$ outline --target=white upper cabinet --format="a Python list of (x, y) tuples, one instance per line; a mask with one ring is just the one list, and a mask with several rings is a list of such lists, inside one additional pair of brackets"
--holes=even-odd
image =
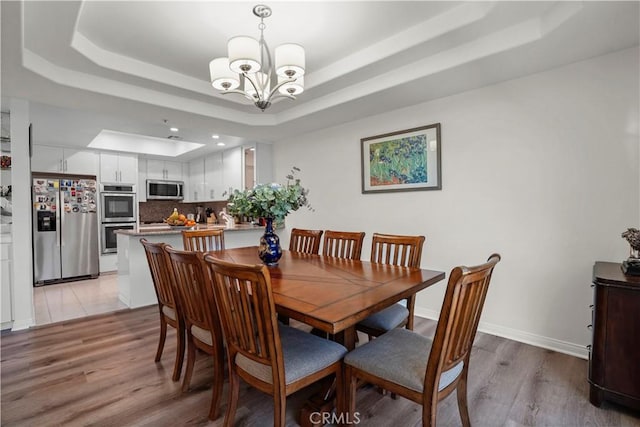
[(46, 172), (75, 174), (92, 175), (97, 175), (99, 167), (99, 157), (97, 153), (90, 151), (85, 151), (66, 148), (40, 145), (34, 145), (33, 154), (31, 160), (31, 170), (35, 172)]
[(188, 189), (185, 201), (193, 202), (209, 200), (205, 195), (205, 158), (199, 158), (189, 162), (189, 170)]
[(147, 161), (144, 159), (139, 159), (138, 164), (138, 177), (137, 198), (138, 202), (147, 202), (146, 195), (146, 190), (147, 168)]
[(138, 183), (138, 160), (136, 155), (117, 153), (100, 153), (100, 182), (119, 183), (127, 183), (131, 184)]
[(183, 166), (181, 162), (146, 159), (147, 169), (147, 179), (169, 180), (176, 181), (183, 181)]
[(272, 181), (271, 148), (269, 144), (258, 143), (251, 152), (252, 159), (245, 166), (245, 148), (238, 147), (219, 152), (189, 162), (189, 171), (185, 179), (187, 186), (185, 202), (218, 201), (227, 200), (231, 192), (236, 189), (241, 190), (245, 188), (245, 182), (251, 188), (254, 184), (254, 176), (258, 183), (267, 183)]
[(223, 152), (223, 179), (224, 191), (240, 190), (244, 190), (243, 183), (243, 147), (238, 147)]
[(223, 175), (223, 156), (221, 151), (208, 156), (205, 159), (205, 194), (208, 200), (215, 200), (222, 199), (224, 190)]

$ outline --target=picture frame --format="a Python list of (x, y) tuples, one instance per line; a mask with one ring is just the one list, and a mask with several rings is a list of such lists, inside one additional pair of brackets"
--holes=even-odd
[(409, 191), (442, 190), (441, 157), (441, 126), (439, 122), (425, 126), (368, 137), (361, 139), (362, 194), (375, 193)]

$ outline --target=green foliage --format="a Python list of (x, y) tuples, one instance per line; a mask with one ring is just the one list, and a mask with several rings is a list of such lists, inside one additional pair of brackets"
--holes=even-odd
[(418, 135), (407, 137), (371, 144), (369, 148), (370, 174), (372, 184), (377, 185), (404, 184), (423, 183), (427, 183), (427, 143), (425, 135)]
[(300, 179), (295, 177), (296, 172), (301, 171), (298, 167), (293, 167), (290, 174), (286, 176), (288, 182), (283, 186), (277, 183), (265, 184), (258, 184), (254, 188), (242, 191), (236, 190), (229, 196), (227, 208), (230, 214), (241, 216), (247, 216), (255, 218), (270, 218), (281, 221), (289, 213), (305, 206), (311, 209), (307, 201), (308, 190), (304, 188), (300, 185)]

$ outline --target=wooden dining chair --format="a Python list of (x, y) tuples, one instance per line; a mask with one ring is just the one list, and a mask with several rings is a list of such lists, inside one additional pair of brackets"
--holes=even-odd
[[(425, 240), (425, 236), (413, 236), (393, 235), (374, 233), (372, 240), (371, 256), (370, 261), (374, 263), (389, 265), (395, 265), (413, 268), (420, 268), (422, 251)], [(374, 314), (357, 324), (357, 329), (369, 335), (369, 338), (379, 336), (394, 328), (406, 326), (408, 330), (413, 330), (415, 294), (406, 299)]]
[(172, 281), (172, 275), (170, 263), (167, 255), (164, 249), (167, 245), (164, 243), (152, 243), (143, 238), (140, 241), (144, 248), (157, 298), (160, 318), (160, 335), (156, 354), (155, 358), (155, 362), (159, 362), (163, 352), (167, 331), (167, 325), (176, 329), (177, 342), (176, 355), (172, 379), (174, 381), (178, 381), (181, 374), (185, 348), (185, 327), (178, 296)]
[(355, 397), (358, 380), (376, 385), (422, 405), (422, 426), (436, 426), (437, 403), (456, 390), (459, 411), (463, 426), (471, 426), (467, 403), (467, 379), (471, 349), (494, 267), (501, 260), (500, 255), (493, 253), (485, 264), (472, 267), (456, 267), (451, 272), (434, 338), (432, 340), (407, 329), (397, 328), (357, 348), (345, 356), (345, 393), (348, 415), (355, 414)]
[(323, 230), (313, 230), (293, 228), (291, 231), (289, 247), (289, 251), (318, 255), (319, 251)]
[(337, 399), (339, 409), (343, 408), (342, 389), (342, 359), (347, 350), (342, 345), (313, 335), (277, 322), (269, 270), (265, 265), (241, 265), (220, 260), (211, 254), (206, 254), (205, 259), (213, 278), (216, 302), (220, 315), (224, 332), (229, 370), (229, 396), (224, 426), (233, 426), (238, 399), (240, 379), (261, 391), (272, 395), (274, 402), (274, 427), (285, 427), (286, 397), (291, 394), (323, 378), (335, 375), (338, 388)]
[(365, 234), (364, 232), (347, 232), (326, 230), (324, 234), (324, 238), (322, 254), (328, 256), (347, 259), (360, 260), (361, 256), (363, 242)]
[(182, 230), (183, 244), (184, 251), (191, 251), (204, 252), (214, 250), (225, 250), (224, 233), (224, 229), (208, 229), (204, 230)]
[(218, 418), (224, 378), (224, 352), (221, 327), (214, 300), (213, 288), (208, 270), (203, 261), (203, 253), (191, 251), (180, 251), (167, 246), (165, 249), (169, 255), (171, 262), (185, 321), (187, 340), (187, 365), (183, 382), (182, 391), (188, 391), (195, 363), (196, 351), (200, 350), (213, 357), (214, 376), (212, 390), (212, 399), (209, 412), (209, 419), (214, 420)]

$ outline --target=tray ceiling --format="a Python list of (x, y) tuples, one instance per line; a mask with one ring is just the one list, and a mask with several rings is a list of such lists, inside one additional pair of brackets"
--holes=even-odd
[[(226, 56), (226, 39), (236, 35), (258, 36), (257, 21), (251, 11), (256, 2), (116, 1), (32, 1), (24, 2), (2, 2), (2, 95), (21, 97), (40, 103), (57, 106), (86, 114), (111, 115), (113, 130), (166, 137), (162, 118), (185, 130), (182, 138), (201, 143), (215, 132), (245, 140), (274, 140), (511, 79), (639, 44), (639, 2), (268, 2), (274, 14), (266, 20), (265, 39), (272, 49), (282, 42), (298, 42), (305, 47), (307, 60), (306, 89), (296, 101), (282, 100), (262, 113), (238, 95), (219, 96), (208, 81), (208, 61), (219, 56)], [(35, 108), (32, 113), (57, 114), (51, 107)]]

